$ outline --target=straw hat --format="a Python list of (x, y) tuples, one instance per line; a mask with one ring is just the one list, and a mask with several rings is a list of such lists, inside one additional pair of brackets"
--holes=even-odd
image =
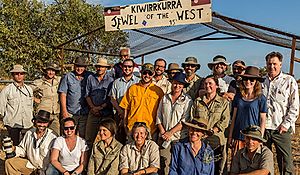
[(108, 64), (107, 59), (100, 57), (99, 57), (96, 64), (94, 65), (97, 66), (110, 67), (112, 67)]
[(22, 72), (26, 73), (28, 71), (25, 71), (22, 65), (16, 64), (18, 65), (14, 65), (12, 70), (9, 71), (12, 73)]
[(258, 68), (253, 66), (248, 66), (247, 68), (246, 66), (245, 73), (243, 74), (238, 75), (241, 76), (243, 78), (245, 77), (250, 78), (254, 78), (261, 82), (265, 81), (264, 80), (264, 78), (260, 76), (260, 72)]
[(218, 55), (213, 58), (213, 62), (209, 63), (208, 64), (209, 69), (211, 69), (212, 70), (214, 66), (215, 65), (221, 63), (223, 63), (227, 66), (231, 64), (227, 62), (225, 57), (221, 55)]
[(184, 63), (182, 63), (182, 66), (183, 68), (186, 64), (190, 64), (195, 65), (197, 66), (197, 70), (198, 68), (199, 70), (201, 65), (197, 62), (197, 58), (193, 57), (188, 57), (186, 58)]
[(261, 132), (261, 128), (258, 126), (252, 125), (240, 131), (242, 135), (251, 137), (259, 140), (263, 142), (266, 142), (266, 139), (264, 139)]
[(49, 64), (48, 62), (44, 68), (43, 66), (43, 70), (46, 71), (48, 69), (52, 69), (56, 71), (60, 71), (60, 67), (56, 64), (51, 62)]

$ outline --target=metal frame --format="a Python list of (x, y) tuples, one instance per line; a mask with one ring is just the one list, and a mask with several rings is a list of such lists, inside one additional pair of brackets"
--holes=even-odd
[[(295, 51), (300, 50), (296, 46), (297, 38), (299, 41), (300, 37), (299, 36), (281, 31), (267, 27), (251, 23), (236, 19), (221, 15), (213, 11), (212, 16), (219, 19), (220, 19), (236, 29), (247, 35), (248, 36), (243, 36), (236, 34), (228, 32), (222, 31), (205, 23), (201, 24), (215, 31), (203, 35), (194, 37), (194, 38), (183, 41), (180, 41), (160, 36), (147, 32), (136, 29), (132, 29), (132, 31), (138, 32), (149, 36), (158, 38), (164, 40), (174, 42), (174, 44), (151, 51), (138, 55), (132, 57), (135, 58), (141, 57), (142, 65), (144, 62), (145, 56), (156, 52), (164, 50), (180, 45), (193, 41), (208, 40), (218, 40), (241, 39), (245, 39), (263, 43), (277, 46), (291, 49), (290, 68), (289, 74), (293, 75), (294, 69), (294, 63), (299, 62), (300, 64), (300, 59), (295, 57)], [(254, 35), (244, 30), (240, 27), (234, 24), (235, 23), (259, 29), (287, 37), (292, 39), (292, 44), (290, 47), (282, 44), (260, 39)], [(65, 48), (65, 44), (66, 45), (76, 40), (95, 32), (104, 28), (106, 26), (102, 26), (94, 30), (72, 39), (55, 47), (55, 48), (60, 50), (59, 56), (63, 62), (64, 56), (64, 51), (71, 51), (84, 53), (93, 54), (112, 56), (119, 56), (114, 54), (95, 52), (87, 50), (82, 50), (71, 48)], [(207, 37), (218, 33), (229, 35), (229, 37)]]

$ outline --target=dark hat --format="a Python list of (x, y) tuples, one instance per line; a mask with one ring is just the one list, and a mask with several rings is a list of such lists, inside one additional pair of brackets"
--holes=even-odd
[(188, 57), (186, 58), (184, 63), (182, 63), (182, 67), (183, 67), (187, 64), (192, 64), (198, 66), (198, 69), (200, 69), (200, 65), (197, 61), (197, 58), (193, 57)]
[(152, 72), (153, 74), (154, 72), (154, 68), (153, 64), (149, 63), (144, 63), (146, 64), (143, 64), (142, 68), (142, 72), (147, 71), (147, 70)]
[(243, 74), (238, 75), (241, 76), (243, 79), (243, 77), (254, 78), (261, 82), (265, 81), (264, 80), (264, 78), (260, 76), (260, 72), (258, 68), (253, 66), (247, 66), (245, 70), (245, 73)]
[(191, 127), (197, 129), (204, 130), (202, 131), (206, 132), (207, 135), (213, 135), (213, 132), (211, 131), (207, 128), (208, 122), (208, 120), (207, 119), (198, 117), (198, 118), (191, 119), (193, 120), (189, 122), (183, 122), (183, 124), (189, 127)]
[(225, 57), (221, 55), (218, 55), (213, 58), (213, 62), (209, 63), (208, 64), (209, 69), (211, 69), (212, 70), (214, 65), (219, 63), (223, 63), (228, 66), (229, 65), (231, 64), (227, 62)]
[(33, 120), (36, 120), (42, 122), (50, 122), (50, 112), (43, 110), (39, 110), (37, 114), (37, 115), (34, 116)]
[(248, 136), (259, 140), (263, 142), (267, 142), (266, 141), (263, 137), (262, 134), (261, 129), (260, 127), (255, 125), (252, 125), (240, 131), (244, 136)]
[(56, 71), (60, 71), (60, 68), (57, 64), (50, 62), (49, 63), (48, 62), (44, 68), (43, 66), (43, 70), (46, 71), (48, 69), (52, 69)]
[(88, 62), (88, 60), (82, 57), (77, 57), (74, 62), (74, 65), (79, 66), (84, 66), (85, 67), (90, 65)]
[(180, 72), (176, 72), (173, 78), (172, 79), (173, 82), (174, 80), (179, 82), (185, 85), (184, 86), (184, 87), (188, 87), (189, 85), (190, 84), (186, 81), (186, 77), (184, 73)]
[(177, 70), (181, 72), (183, 71), (183, 69), (179, 67), (180, 66), (176, 63), (171, 63), (168, 65), (168, 69), (164, 71), (168, 73), (169, 72), (172, 70)]

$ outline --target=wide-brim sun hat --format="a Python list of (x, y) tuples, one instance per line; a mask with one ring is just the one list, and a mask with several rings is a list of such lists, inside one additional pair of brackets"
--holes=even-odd
[(197, 129), (204, 131), (204, 133), (205, 133), (210, 136), (214, 134), (213, 133), (210, 129), (207, 128), (208, 122), (208, 120), (207, 119), (198, 117), (199, 118), (193, 118), (191, 121), (187, 122), (183, 121), (182, 123), (188, 127), (194, 128)]
[(100, 57), (99, 57), (96, 64), (94, 65), (97, 66), (101, 66), (110, 68), (111, 66), (110, 64), (109, 66), (107, 59)]
[(183, 84), (185, 88), (189, 86), (190, 82), (189, 84), (186, 80), (186, 75), (184, 73), (180, 72), (176, 72), (174, 76), (171, 81), (176, 81)]
[(259, 140), (265, 143), (266, 141), (267, 143), (267, 140), (263, 138), (260, 127), (258, 126), (252, 125), (248, 127), (240, 131), (240, 132), (242, 135), (251, 137)]
[(242, 79), (246, 77), (247, 78), (254, 78), (261, 82), (263, 82), (265, 80), (262, 76), (261, 78), (260, 71), (257, 67), (253, 66), (247, 66), (245, 70), (245, 73), (244, 74), (240, 74), (238, 75), (242, 77)]
[(75, 58), (75, 60), (73, 64), (77, 66), (84, 66), (82, 67), (90, 66), (90, 63), (89, 65), (88, 60), (82, 57), (79, 57)]
[(186, 58), (184, 63), (182, 63), (182, 67), (185, 67), (185, 65), (190, 64), (190, 65), (194, 65), (198, 67), (199, 70), (201, 65), (198, 63), (197, 58), (193, 57), (188, 57)]
[(224, 65), (228, 66), (231, 64), (227, 62), (225, 57), (221, 55), (218, 55), (213, 58), (213, 62), (209, 63), (208, 64), (209, 69), (211, 69), (212, 70), (214, 66), (215, 65), (221, 63), (226, 64)]
[(183, 69), (179, 67), (180, 66), (176, 63), (171, 63), (168, 65), (168, 69), (164, 71), (167, 73), (172, 71), (173, 70), (179, 70), (177, 71), (183, 72)]
[(27, 73), (26, 69), (25, 71), (22, 65), (16, 64), (18, 65), (14, 65), (12, 70), (10, 70), (10, 73), (20, 73), (18, 72), (23, 73)]

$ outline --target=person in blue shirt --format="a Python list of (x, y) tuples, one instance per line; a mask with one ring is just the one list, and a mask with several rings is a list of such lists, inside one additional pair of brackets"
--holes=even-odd
[(173, 148), (170, 167), (169, 175), (184, 175), (182, 174), (191, 175), (214, 175), (214, 154), (212, 149), (209, 145), (201, 140), (207, 135), (212, 135), (212, 133), (207, 127), (208, 121), (204, 118), (195, 118), (190, 122), (183, 122), (184, 125), (188, 127), (189, 130), (188, 137), (189, 138), (175, 144)]
[(240, 131), (252, 125), (260, 126), (263, 135), (264, 134), (266, 119), (267, 108), (266, 97), (262, 94), (261, 83), (264, 79), (260, 76), (258, 68), (253, 66), (248, 66), (245, 71), (244, 75), (241, 75), (242, 79), (242, 83), (240, 85), (240, 91), (235, 97), (232, 104), (233, 108), (233, 115), (230, 128), (229, 133), (228, 143), (232, 150), (233, 155), (235, 155), (237, 151), (245, 146), (245, 140), (244, 136), (240, 132)]

